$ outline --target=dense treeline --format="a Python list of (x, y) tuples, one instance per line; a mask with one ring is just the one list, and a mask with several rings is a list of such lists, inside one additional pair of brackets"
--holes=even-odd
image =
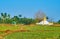
[[(40, 15), (36, 15), (36, 18), (35, 19), (32, 19), (32, 18), (26, 18), (26, 17), (22, 17), (22, 15), (14, 16), (12, 17), (10, 16), (10, 14), (7, 14), (7, 13), (2, 13), (0, 14), (0, 24), (26, 24), (27, 25), (27, 24), (36, 24), (37, 22), (40, 22), (40, 20), (44, 19), (42, 17), (45, 16), (42, 14), (43, 16), (40, 18), (41, 14)], [(57, 23), (60, 24), (60, 20), (59, 19)], [(47, 19), (49, 19), (48, 16)], [(38, 18), (36, 19), (36, 18)], [(38, 20), (38, 19), (40, 19)], [(38, 17), (37, 17), (38, 16)], [(42, 18), (42, 19), (41, 19)]]
[(23, 17), (22, 19), (22, 15), (15, 16), (11, 18), (10, 15), (10, 14), (5, 13), (1, 13), (0, 22), (1, 25), (2, 23), (5, 24), (35, 24), (36, 22), (36, 20), (31, 18), (29, 18)]

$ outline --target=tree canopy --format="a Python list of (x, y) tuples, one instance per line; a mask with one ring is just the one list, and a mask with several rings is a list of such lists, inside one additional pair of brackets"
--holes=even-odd
[(5, 13), (1, 13), (0, 21), (0, 25), (1, 23), (8, 24), (27, 24), (25, 25), (30, 24), (32, 24), (36, 22), (35, 19), (23, 17), (22, 19), (22, 15), (14, 16), (11, 18), (10, 14)]

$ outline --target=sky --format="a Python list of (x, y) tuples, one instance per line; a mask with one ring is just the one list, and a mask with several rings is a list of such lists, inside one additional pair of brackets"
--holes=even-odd
[(8, 12), (6, 13), (11, 15), (12, 18), (15, 14), (17, 17), (20, 13), (23, 17), (34, 18), (35, 13), (39, 11), (40, 10), (44, 12), (48, 17), (53, 19), (54, 21), (58, 21), (60, 18), (60, 0), (0, 0), (0, 13), (4, 12), (2, 13)]

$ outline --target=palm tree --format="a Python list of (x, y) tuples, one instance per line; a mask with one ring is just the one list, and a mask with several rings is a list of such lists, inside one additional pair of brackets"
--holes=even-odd
[(7, 17), (7, 13), (4, 13), (4, 17), (6, 18)]
[(10, 19), (10, 15), (9, 13), (7, 17)]
[(22, 15), (19, 15), (19, 17), (22, 17)]
[(7, 17), (7, 13), (1, 13), (1, 18), (3, 21), (4, 24), (4, 20), (5, 21)]
[(1, 13), (2, 18), (3, 17), (3, 13)]
[(1, 13), (2, 18), (5, 19), (7, 17), (7, 13)]
[(1, 13), (1, 20), (0, 21), (3, 22), (2, 19), (3, 21), (3, 13)]

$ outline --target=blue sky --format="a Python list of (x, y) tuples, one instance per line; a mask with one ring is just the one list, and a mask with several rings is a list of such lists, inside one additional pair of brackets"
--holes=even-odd
[(22, 14), (23, 17), (26, 17), (33, 18), (35, 13), (39, 11), (40, 10), (42, 10), (47, 16), (51, 18), (55, 21), (59, 20), (60, 18), (60, 0), (0, 0), (0, 13), (3, 12), (7, 12), (9, 15), (10, 13), (12, 18), (15, 14), (16, 15)]

